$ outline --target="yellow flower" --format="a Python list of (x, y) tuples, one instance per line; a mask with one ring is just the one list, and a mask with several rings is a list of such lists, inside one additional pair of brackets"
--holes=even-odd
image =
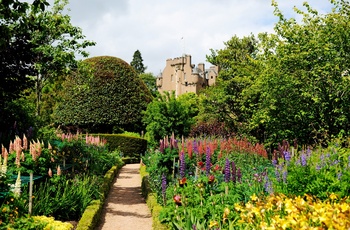
[(252, 201), (257, 201), (258, 199), (258, 198), (255, 194), (255, 193), (250, 197)]
[(5, 206), (2, 210), (2, 212), (6, 212), (7, 210)]
[(230, 212), (230, 209), (229, 208), (225, 208), (224, 211), (223, 215), (223, 219), (227, 219), (228, 216)]
[(333, 193), (331, 193), (329, 197), (332, 201), (333, 200), (337, 199), (337, 195)]
[(215, 226), (218, 226), (218, 222), (216, 221), (210, 221), (209, 228), (211, 228)]

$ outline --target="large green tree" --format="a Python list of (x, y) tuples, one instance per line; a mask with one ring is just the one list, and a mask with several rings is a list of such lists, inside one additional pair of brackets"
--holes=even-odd
[(147, 109), (144, 113), (143, 121), (146, 126), (146, 134), (151, 142), (155, 143), (167, 135), (171, 135), (173, 133), (178, 137), (185, 136), (185, 137), (189, 134), (191, 126), (195, 123), (195, 117), (198, 113), (198, 98), (196, 94), (192, 93), (185, 94), (181, 95), (177, 98), (175, 96), (175, 92), (174, 91), (170, 92), (164, 92), (164, 94), (160, 95), (151, 102), (147, 107)]
[(78, 70), (69, 76), (63, 86), (62, 97), (62, 101), (55, 111), (55, 117), (57, 124), (67, 128), (71, 127), (84, 129), (90, 132), (102, 132), (106, 133), (117, 132), (120, 130), (141, 132), (142, 126), (141, 122), (142, 116), (141, 112), (146, 109), (148, 103), (152, 100), (152, 96), (145, 84), (138, 76), (132, 67), (127, 63), (119, 58), (108, 56), (100, 56), (86, 59), (82, 62)]
[(138, 50), (136, 50), (133, 55), (133, 58), (130, 64), (135, 70), (138, 74), (146, 73), (145, 72), (145, 70), (148, 68), (146, 67), (145, 67), (143, 63), (143, 59), (140, 51)]
[(293, 18), (287, 20), (274, 2), (275, 14), (279, 17), (279, 21), (276, 25), (274, 35), (261, 35), (261, 48), (262, 54), (260, 58), (265, 61), (265, 68), (256, 84), (261, 91), (260, 108), (253, 118), (253, 123), (265, 126), (266, 134), (270, 142), (275, 142), (280, 140), (297, 138), (300, 142), (309, 144), (327, 141), (331, 138), (340, 134), (348, 135), (350, 114), (349, 108), (350, 100), (350, 81), (349, 77), (350, 61), (350, 10), (348, 1), (330, 1), (335, 5), (331, 13), (321, 15), (305, 2), (306, 11), (294, 9), (302, 18), (301, 23)]
[[(48, 84), (53, 84), (58, 77), (69, 73), (70, 70), (75, 69), (77, 64), (76, 55), (83, 57), (87, 57), (88, 53), (83, 49), (96, 44), (94, 42), (86, 40), (80, 28), (72, 25), (70, 20), (70, 16), (63, 12), (69, 0), (55, 0), (54, 5), (48, 10), (41, 12), (31, 10), (29, 14), (31, 26), (34, 32), (31, 41), (34, 47), (35, 68), (38, 72), (35, 76), (36, 90), (36, 115), (41, 115), (41, 100), (43, 88)], [(52, 90), (51, 93), (55, 93)]]
[(227, 127), (236, 132), (250, 134), (249, 124), (250, 118), (256, 106), (258, 95), (252, 87), (262, 67), (261, 62), (257, 60), (258, 42), (255, 36), (251, 35), (246, 37), (240, 38), (236, 36), (232, 37), (228, 42), (225, 42), (225, 48), (220, 50), (211, 50), (211, 55), (207, 55), (207, 60), (213, 64), (218, 66), (220, 70), (216, 86), (206, 90), (205, 94), (200, 97), (201, 107), (199, 118), (202, 121), (225, 122)]

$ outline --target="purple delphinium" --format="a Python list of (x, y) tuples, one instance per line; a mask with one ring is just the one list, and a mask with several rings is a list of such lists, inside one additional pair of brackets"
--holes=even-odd
[(232, 175), (231, 179), (235, 184), (236, 180), (236, 167), (234, 161), (231, 162), (232, 171)]
[(225, 166), (225, 170), (224, 173), (225, 171), (224, 178), (224, 179), (227, 184), (230, 180), (230, 173), (231, 175), (230, 168), (230, 162), (228, 158), (226, 158)]
[(207, 146), (206, 155), (206, 175), (208, 176), (210, 174), (211, 162), (211, 155), (210, 148), (211, 147)]
[(239, 167), (237, 170), (237, 182), (241, 183), (242, 176), (241, 172), (241, 170)]
[(181, 151), (180, 158), (180, 175), (181, 179), (185, 177), (186, 164), (185, 161), (185, 155), (183, 151)]
[(283, 169), (282, 178), (284, 183), (287, 183), (287, 178), (288, 172), (286, 168)]

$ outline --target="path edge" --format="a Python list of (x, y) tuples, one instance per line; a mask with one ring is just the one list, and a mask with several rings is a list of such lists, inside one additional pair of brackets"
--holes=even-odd
[(100, 193), (101, 193), (100, 199), (94, 200), (90, 203), (90, 204), (85, 210), (82, 216), (77, 225), (76, 230), (93, 230), (98, 226), (106, 198), (117, 175), (119, 171), (123, 166), (120, 167), (116, 166), (112, 166), (110, 170), (106, 173), (103, 179), (103, 184), (100, 189)]
[(146, 167), (145, 165), (141, 163), (140, 166), (141, 185), (142, 195), (146, 201), (146, 203), (151, 213), (152, 217), (152, 229), (157, 230), (167, 230), (171, 229), (170, 227), (160, 222), (159, 217), (160, 211), (162, 210), (162, 206), (157, 202), (156, 194), (151, 191), (149, 184), (149, 175), (147, 171), (146, 173)]

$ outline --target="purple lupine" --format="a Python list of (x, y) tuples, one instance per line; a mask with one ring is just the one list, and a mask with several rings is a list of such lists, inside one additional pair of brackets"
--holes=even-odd
[(276, 166), (278, 162), (277, 159), (274, 158), (272, 161), (273, 166)]
[(232, 172), (232, 177), (231, 178), (234, 183), (236, 182), (236, 167), (234, 161), (231, 162)]
[(237, 182), (241, 183), (242, 175), (241, 170), (239, 167), (237, 170)]
[(273, 189), (272, 184), (267, 175), (265, 177), (265, 185), (264, 183), (265, 192), (267, 192), (269, 194), (273, 193)]
[(192, 225), (192, 230), (197, 230), (197, 228), (195, 224)]
[(284, 158), (287, 162), (291, 160), (291, 153), (288, 151), (283, 151)]
[(211, 155), (210, 148), (211, 147), (207, 146), (206, 155), (206, 175), (208, 176), (210, 172), (211, 164)]
[(225, 166), (225, 170), (224, 173), (225, 171), (224, 178), (224, 179), (227, 184), (230, 180), (230, 173), (231, 175), (230, 168), (230, 162), (228, 158), (226, 158)]
[(342, 174), (340, 171), (337, 175), (337, 179), (340, 180), (341, 180)]
[(301, 164), (303, 167), (307, 165), (307, 155), (304, 153), (302, 153), (301, 156)]
[(183, 151), (181, 151), (180, 158), (180, 175), (181, 179), (185, 177), (186, 164), (185, 161), (185, 155)]
[(163, 199), (165, 199), (166, 195), (167, 182), (165, 174), (163, 172), (162, 177), (162, 185), (161, 183), (162, 191)]
[(285, 167), (283, 171), (282, 178), (284, 183), (287, 183), (287, 178), (288, 172), (286, 168)]
[(350, 154), (348, 157), (348, 166), (350, 169)]

